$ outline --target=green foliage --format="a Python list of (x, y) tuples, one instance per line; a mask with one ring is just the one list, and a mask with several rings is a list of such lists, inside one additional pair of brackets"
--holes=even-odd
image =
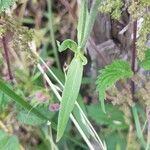
[(106, 141), (107, 149), (110, 150), (126, 150), (127, 139), (126, 139), (125, 135), (123, 135), (118, 132), (113, 132), (111, 133), (105, 137)]
[(4, 11), (10, 7), (14, 2), (14, 0), (0, 0), (0, 13)]
[(131, 68), (128, 62), (121, 60), (116, 60), (112, 62), (113, 63), (109, 65), (104, 68), (106, 69), (100, 70), (100, 74), (97, 80), (97, 89), (99, 92), (99, 98), (101, 102), (102, 109), (105, 113), (104, 99), (106, 98), (105, 92), (109, 86), (110, 87), (113, 86), (118, 80), (123, 79), (129, 77), (131, 77), (133, 75), (133, 71), (132, 73)]
[[(80, 45), (79, 46), (79, 47), (84, 48), (86, 44), (92, 30), (95, 22), (96, 16), (97, 18), (98, 10), (99, 6), (101, 2), (101, 0), (94, 0), (92, 4), (90, 12), (87, 19), (85, 18), (84, 18), (86, 22), (85, 24), (84, 35), (83, 40), (81, 39), (83, 41), (79, 42), (82, 44)], [(86, 6), (84, 7), (88, 8)], [(86, 3), (84, 4), (86, 5)], [(79, 37), (78, 38), (79, 40)]]
[(140, 61), (139, 65), (146, 70), (150, 70), (150, 49), (149, 49), (145, 51), (145, 57), (143, 61)]
[(150, 6), (150, 1), (148, 0), (140, 0), (141, 4), (146, 7), (149, 6)]
[(80, 9), (79, 13), (80, 11), (79, 17), (77, 30), (78, 32), (77, 33), (78, 45), (81, 45), (81, 43), (83, 40), (83, 39), (85, 32), (85, 28), (87, 21), (89, 13), (88, 12), (88, 5), (87, 0), (82, 0), (81, 3), (81, 7), (78, 9)]
[(73, 51), (73, 52), (77, 52), (78, 47), (77, 43), (70, 39), (67, 39), (64, 41), (60, 44), (60, 43), (58, 40), (57, 43), (59, 52), (62, 52), (66, 50), (67, 49), (69, 49)]
[(18, 121), (24, 124), (31, 125), (40, 125), (46, 121), (38, 117), (34, 114), (26, 111), (22, 111), (20, 112), (19, 113), (17, 117)]
[(20, 147), (19, 142), (17, 137), (13, 135), (11, 136), (2, 130), (0, 130), (0, 150), (12, 150), (13, 147), (13, 150), (20, 150)]
[(30, 111), (36, 115), (40, 118), (44, 120), (47, 120), (47, 117), (40, 113), (37, 109), (33, 108), (30, 104), (21, 97), (18, 95), (10, 88), (1, 80), (0, 81), (0, 91), (1, 91), (8, 96), (18, 104), (27, 110)]
[(138, 114), (137, 110), (137, 106), (135, 104), (133, 107), (132, 105), (132, 110), (135, 123), (137, 134), (138, 137), (141, 143), (144, 148), (146, 147), (146, 144), (144, 138), (142, 129), (140, 123)]
[[(18, 109), (18, 113), (19, 112), (17, 116), (17, 119), (20, 123), (29, 125), (33, 125), (35, 126), (40, 125), (46, 123), (46, 120), (43, 119), (38, 117), (36, 114), (32, 113), (32, 110), (30, 113), (30, 111)], [(43, 105), (38, 105), (40, 106), (36, 106), (36, 108), (39, 112), (45, 116), (47, 116), (48, 119), (51, 120), (55, 113), (48, 110), (48, 107)]]
[(102, 13), (108, 13), (112, 15), (110, 16), (114, 19), (119, 20), (121, 16), (122, 10), (121, 9), (123, 5), (123, 4), (122, 0), (107, 0), (103, 1), (103, 2), (99, 9)]
[(108, 104), (106, 104), (106, 109), (107, 113), (104, 113), (99, 107), (101, 106), (97, 104), (96, 105), (94, 104), (89, 106), (88, 105), (87, 110), (88, 114), (90, 118), (96, 122), (96, 123), (101, 125), (105, 125), (110, 126), (108, 127), (116, 130), (129, 128), (128, 127), (126, 123), (125, 124), (124, 116), (123, 112), (122, 112), (115, 106)]
[(92, 7), (88, 19), (87, 18), (88, 9), (86, 0), (85, 0), (81, 3), (84, 10), (80, 10), (80, 19), (78, 23), (78, 44), (80, 45), (77, 45), (74, 41), (70, 40), (65, 40), (60, 46), (60, 43), (58, 41), (57, 43), (59, 47), (59, 50), (60, 52), (65, 50), (68, 48), (75, 52), (75, 55), (69, 67), (68, 74), (67, 72), (67, 77), (65, 82), (65, 86), (62, 94), (62, 98), (60, 110), (58, 119), (57, 132), (57, 142), (62, 137), (68, 121), (70, 114), (72, 111), (74, 107), (75, 102), (78, 96), (81, 84), (83, 71), (83, 64), (84, 66), (87, 62), (87, 60), (85, 56), (83, 51), (90, 34), (92, 29), (98, 12), (98, 9), (100, 2), (101, 1), (97, 0), (93, 1)]
[(150, 14), (145, 14), (142, 16), (144, 20), (141, 28), (139, 34), (140, 37), (137, 42), (137, 56), (140, 61), (144, 61), (142, 60), (147, 59), (145, 55), (148, 55), (147, 52), (144, 51), (149, 48), (148, 47), (146, 44), (146, 43), (148, 39), (148, 33), (150, 33), (150, 27), (149, 29), (150, 23)]
[(68, 121), (70, 114), (72, 111), (74, 107), (75, 102), (78, 96), (82, 79), (83, 69), (83, 67), (81, 59), (77, 57), (74, 57), (69, 67), (67, 74), (67, 76), (64, 89), (62, 95), (62, 99), (60, 107), (61, 108), (59, 113), (57, 129), (57, 142), (62, 137)]
[(3, 111), (6, 107), (10, 101), (8, 96), (6, 95), (2, 92), (0, 92), (0, 111)]
[(2, 15), (1, 20), (3, 23), (4, 24), (0, 25), (0, 35), (3, 36), (10, 36), (10, 44), (11, 44), (13, 49), (16, 53), (18, 56), (22, 55), (25, 57), (18, 57), (21, 59), (23, 65), (24, 62), (25, 63), (24, 66), (28, 66), (37, 63), (37, 58), (33, 52), (32, 53), (31, 48), (29, 44), (33, 40), (34, 34), (33, 30), (32, 29), (30, 30), (26, 27), (21, 25), (21, 24), (15, 17), (11, 17), (6, 15), (3, 17)]

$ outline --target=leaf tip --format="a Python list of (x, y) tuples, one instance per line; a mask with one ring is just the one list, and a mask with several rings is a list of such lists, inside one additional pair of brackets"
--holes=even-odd
[(60, 136), (58, 132), (56, 138), (56, 143), (59, 142), (62, 137), (61, 134)]

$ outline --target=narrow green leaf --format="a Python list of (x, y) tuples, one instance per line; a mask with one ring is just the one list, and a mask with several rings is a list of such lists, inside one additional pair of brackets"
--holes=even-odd
[(144, 139), (141, 127), (138, 115), (136, 106), (135, 104), (132, 108), (133, 115), (135, 123), (137, 134), (138, 137), (141, 142), (141, 143), (143, 146), (144, 148), (146, 144)]
[(4, 83), (1, 79), (0, 81), (0, 91), (1, 91), (11, 98), (12, 99), (17, 103), (19, 104), (24, 108), (29, 111), (31, 111), (31, 113), (33, 113), (40, 118), (46, 120), (48, 120), (47, 117), (42, 114), (35, 108), (34, 108), (26, 101), (14, 92), (11, 88), (6, 85), (6, 83)]
[(99, 92), (99, 98), (101, 103), (102, 109), (105, 113), (105, 109), (104, 100), (106, 98), (105, 91), (106, 91), (108, 87), (110, 87), (115, 84), (118, 80), (125, 78), (131, 77), (133, 74), (133, 73), (130, 66), (128, 62), (121, 60), (116, 60), (112, 62), (113, 63), (105, 67), (106, 68), (102, 70), (101, 69), (100, 74), (97, 80), (97, 89)]
[(77, 52), (78, 46), (76, 42), (70, 39), (67, 39), (64, 41), (60, 44), (60, 43), (58, 40), (57, 42), (58, 47), (59, 49), (58, 48), (59, 52), (62, 52), (68, 49), (72, 50), (73, 52)]
[(101, 2), (101, 0), (93, 0), (92, 6), (89, 14), (87, 19), (85, 20), (86, 22), (84, 32), (84, 36), (82, 42), (79, 46), (82, 48), (84, 48), (89, 37), (92, 30), (93, 26), (95, 22), (96, 17), (98, 13), (98, 9)]
[(0, 13), (4, 11), (10, 7), (14, 2), (14, 0), (0, 0)]
[(72, 111), (74, 107), (75, 102), (78, 96), (81, 84), (82, 77), (83, 73), (83, 67), (82, 62), (79, 57), (74, 57), (69, 67), (66, 80), (64, 89), (62, 95), (62, 99), (60, 107), (59, 117), (58, 117), (57, 134), (57, 141), (59, 141), (61, 137), (62, 137), (66, 127), (67, 123), (69, 119), (70, 114)]
[(80, 5), (79, 12), (80, 12), (79, 17), (78, 25), (77, 30), (78, 31), (77, 34), (78, 43), (80, 46), (83, 39), (85, 32), (85, 28), (88, 16), (88, 4), (87, 0), (82, 0)]

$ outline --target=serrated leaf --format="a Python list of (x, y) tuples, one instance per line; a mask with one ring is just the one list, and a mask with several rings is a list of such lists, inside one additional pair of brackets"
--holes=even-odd
[(69, 119), (70, 114), (72, 111), (74, 107), (75, 102), (78, 96), (81, 83), (83, 72), (83, 67), (82, 62), (79, 57), (74, 57), (69, 67), (66, 80), (64, 89), (62, 95), (62, 100), (60, 106), (60, 110), (58, 118), (57, 133), (57, 141), (59, 141), (61, 137), (62, 137), (66, 127), (67, 123)]
[(128, 62), (121, 60), (116, 60), (112, 62), (113, 63), (105, 67), (105, 69), (102, 69), (100, 72), (100, 74), (97, 80), (97, 89), (99, 92), (99, 97), (101, 104), (102, 109), (105, 113), (105, 109), (104, 100), (106, 97), (105, 92), (107, 89), (107, 88), (112, 86), (119, 80), (125, 78), (131, 77), (133, 74), (133, 73), (130, 66)]
[[(40, 125), (46, 122), (46, 120), (40, 118), (36, 115), (31, 112), (31, 114), (29, 111), (25, 111), (21, 110), (20, 112), (19, 110), (19, 113), (17, 117), (18, 121), (24, 124), (31, 125)], [(48, 106), (44, 106), (45, 105), (41, 106), (36, 106), (36, 107), (40, 113), (48, 117), (48, 118), (50, 121), (55, 114), (54, 112), (50, 112), (48, 108)]]
[(59, 52), (62, 52), (68, 49), (72, 50), (73, 52), (77, 52), (78, 46), (76, 42), (70, 39), (67, 39), (64, 41), (60, 44), (60, 43), (58, 40), (57, 43)]
[(139, 65), (146, 70), (150, 70), (150, 49), (149, 49), (145, 51), (145, 58), (141, 63), (140, 61)]
[(19, 150), (20, 148), (19, 141), (17, 137), (13, 135), (11, 136), (6, 133), (2, 130), (0, 130), (0, 150), (12, 150), (13, 147), (13, 150)]
[(20, 111), (17, 117), (18, 121), (24, 124), (31, 125), (40, 125), (46, 121), (38, 117), (32, 113), (29, 113), (25, 111), (21, 111), (21, 113)]
[(14, 0), (0, 0), (0, 13), (4, 11), (10, 7), (14, 2)]

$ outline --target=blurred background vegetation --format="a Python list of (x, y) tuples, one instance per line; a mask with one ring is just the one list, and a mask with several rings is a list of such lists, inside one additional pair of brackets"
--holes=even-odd
[[(61, 150), (88, 149), (82, 138), (70, 120), (62, 140), (58, 143), (55, 142), (56, 128), (59, 106), (59, 102), (38, 70), (36, 66), (37, 62), (37, 57), (30, 53), (30, 48), (27, 43), (34, 39), (39, 54), (46, 63), (52, 70), (62, 83), (64, 83), (67, 64), (69, 64), (73, 54), (70, 50), (60, 54), (57, 49), (56, 40), (61, 42), (67, 39), (72, 39), (76, 41), (76, 28), (78, 20), (78, 0), (18, 0), (6, 13), (1, 15), (0, 20), (0, 75), (3, 80), (7, 81), (8, 85), (12, 89), (9, 83), (13, 84), (13, 90), (25, 99), (27, 99), (30, 104), (48, 117), (54, 125), (54, 127), (48, 126), (43, 121), (13, 102), (9, 97), (2, 92), (0, 92), (0, 150), (19, 150), (40, 150), (59, 149)], [(120, 18), (120, 21), (113, 20), (113, 16), (106, 14), (100, 13), (96, 22), (91, 36), (87, 46), (88, 50), (87, 55), (89, 61), (84, 71), (84, 76), (82, 81), (82, 85), (78, 101), (90, 121), (103, 141), (105, 141), (108, 150), (136, 150), (141, 149), (133, 123), (132, 113), (127, 106), (116, 106), (109, 103), (116, 98), (129, 97), (129, 102), (130, 100), (131, 93), (120, 93), (119, 97), (113, 97), (116, 92), (115, 87), (109, 91), (108, 91), (106, 108), (107, 114), (103, 113), (99, 104), (95, 84), (96, 77), (99, 69), (108, 64), (115, 58), (123, 58), (127, 56), (129, 51), (128, 50), (131, 45), (129, 36), (133, 33), (130, 31), (123, 35), (117, 35), (129, 22), (129, 15), (125, 10), (122, 16), (116, 16)], [(143, 105), (137, 104), (137, 109), (142, 126), (143, 132), (145, 137), (146, 114)], [(10, 63), (8, 67), (7, 57), (3, 49), (4, 45), (1, 43), (5, 42), (9, 52), (9, 59)], [(43, 64), (42, 68), (52, 80), (53, 78)], [(2, 34), (6, 28), (5, 39), (2, 38)], [(118, 10), (123, 5), (119, 3)], [(120, 103), (117, 99), (114, 103)], [(104, 53), (102, 50), (108, 50)], [(101, 52), (97, 50), (101, 48)]]

